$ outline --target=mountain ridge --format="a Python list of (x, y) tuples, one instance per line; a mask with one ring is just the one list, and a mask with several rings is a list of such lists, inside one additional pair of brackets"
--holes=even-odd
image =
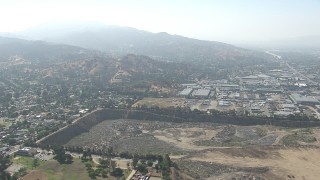
[(225, 43), (214, 41), (199, 40), (178, 35), (172, 35), (165, 32), (154, 33), (129, 27), (115, 26), (110, 26), (92, 23), (88, 25), (84, 24), (70, 25), (65, 28), (62, 27), (53, 29), (43, 27), (35, 28), (17, 34), (18, 36), (33, 38), (55, 43), (67, 44), (84, 48), (89, 49), (102, 51), (111, 55), (120, 56), (128, 54), (136, 54), (145, 55), (157, 60), (180, 62), (207, 63), (214, 63), (227, 60), (232, 61), (245, 59), (255, 60), (259, 61), (269, 59), (265, 53), (241, 48)]

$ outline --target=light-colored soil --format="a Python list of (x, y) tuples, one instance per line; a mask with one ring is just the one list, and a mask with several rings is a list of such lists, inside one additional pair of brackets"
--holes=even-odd
[[(154, 121), (128, 120), (111, 120), (105, 121), (94, 127), (88, 132), (80, 135), (70, 141), (67, 145), (85, 145), (93, 147), (106, 143), (112, 145), (115, 152), (156, 153), (164, 153), (171, 154), (171, 158), (181, 167), (181, 177), (192, 177), (194, 180), (193, 174), (197, 174), (199, 178), (218, 179), (225, 179), (240, 178), (244, 175), (257, 177), (261, 179), (297, 179), (308, 180), (319, 179), (320, 175), (320, 128), (284, 128), (272, 126), (247, 126), (225, 125), (209, 123), (178, 123)], [(119, 166), (125, 169), (127, 164), (118, 161)], [(166, 103), (165, 101), (177, 102), (177, 100), (167, 99), (161, 103)], [(313, 137), (315, 140), (311, 141)]]
[(162, 131), (161, 130), (157, 130), (152, 133), (156, 138), (162, 141), (168, 142), (180, 148), (187, 150), (201, 150), (210, 148), (206, 146), (198, 146), (193, 144), (193, 140), (194, 141), (201, 139), (204, 140), (208, 140), (215, 136), (217, 133), (217, 131), (212, 129), (196, 128), (169, 128)]
[(161, 108), (176, 107), (182, 107), (186, 106), (186, 101), (188, 101), (184, 98), (145, 98), (141, 100), (132, 105), (132, 107), (136, 107), (144, 105), (148, 107), (150, 107), (157, 106)]
[(206, 152), (194, 157), (189, 158), (194, 161), (204, 161), (206, 162), (222, 164), (235, 167), (268, 167), (272, 170), (269, 171), (280, 179), (287, 179), (288, 175), (293, 176), (297, 179), (306, 180), (315, 180), (319, 179), (320, 175), (320, 160), (320, 149), (314, 148), (301, 148), (269, 149), (259, 148), (257, 153), (264, 154), (261, 156), (251, 156), (246, 153), (243, 153), (243, 157), (241, 154), (243, 150), (248, 152), (247, 148), (246, 150), (236, 148), (237, 153), (229, 153), (230, 149), (223, 151), (224, 150)]
[(122, 169), (128, 169), (128, 163), (130, 168), (131, 166), (132, 161), (126, 160), (117, 160), (116, 163), (117, 167), (118, 167)]

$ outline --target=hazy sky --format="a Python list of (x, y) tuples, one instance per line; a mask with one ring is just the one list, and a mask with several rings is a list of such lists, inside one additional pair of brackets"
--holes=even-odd
[(36, 25), (50, 21), (69, 20), (91, 20), (103, 22), (104, 24), (127, 26), (154, 32), (167, 32), (171, 34), (177, 34), (196, 38), (228, 42), (266, 40), (300, 36), (315, 35), (320, 35), (320, 0), (209, 0), (49, 0), (0, 0), (0, 32), (5, 32), (20, 31)]

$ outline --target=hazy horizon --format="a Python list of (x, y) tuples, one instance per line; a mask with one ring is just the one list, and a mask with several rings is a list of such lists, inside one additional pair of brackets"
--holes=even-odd
[(74, 0), (66, 1), (58, 0), (54, 2), (48, 1), (32, 0), (27, 2), (23, 1), (13, 0), (12, 1), (2, 2), (0, 9), (0, 32), (14, 32), (21, 31), (46, 23), (64, 21), (89, 21), (100, 22), (107, 25), (114, 25), (131, 27), (152, 32), (164, 32), (205, 40), (210, 40), (231, 43), (263, 41), (284, 39), (288, 38), (320, 35), (320, 24), (318, 20), (320, 16), (320, 1), (314, 0), (301, 1), (295, 0), (286, 0), (280, 1), (276, 0), (264, 1), (245, 0), (241, 1), (230, 0), (224, 1), (197, 1), (193, 0), (187, 1), (149, 1), (145, 0), (133, 1), (98, 1)]

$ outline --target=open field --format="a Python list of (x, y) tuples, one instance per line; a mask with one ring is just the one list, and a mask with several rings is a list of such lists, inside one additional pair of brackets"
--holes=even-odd
[[(91, 179), (88, 175), (88, 173), (85, 166), (85, 162), (81, 162), (81, 160), (77, 158), (74, 158), (72, 163), (70, 164), (60, 164), (55, 160), (50, 160), (46, 162), (43, 162), (40, 167), (37, 168), (29, 171), (29, 173), (25, 176), (20, 179), (24, 180), (38, 180), (36, 179), (43, 180), (87, 180)], [(122, 160), (116, 160), (117, 166), (124, 168), (124, 172), (125, 178), (130, 173), (129, 171), (125, 169), (127, 166), (126, 162)], [(110, 174), (105, 178), (103, 178), (99, 176), (96, 177), (97, 180), (107, 179), (108, 180), (115, 180), (118, 178), (111, 176)], [(96, 164), (93, 163), (92, 164), (95, 168)]]
[[(22, 165), (28, 169), (26, 170), (30, 170), (34, 168), (33, 165), (33, 160), (35, 160), (31, 157), (19, 156), (15, 156), (17, 157), (13, 158), (12, 162), (15, 164), (19, 164)], [(40, 160), (38, 162), (39, 166), (42, 166), (45, 162)]]
[[(110, 120), (104, 121), (93, 127), (89, 131), (77, 136), (69, 141), (65, 146), (78, 146), (100, 148), (105, 145), (108, 146), (113, 146), (114, 150), (118, 152), (146, 153), (148, 152), (163, 153), (167, 153), (174, 152), (178, 153), (184, 150), (168, 143), (160, 140), (148, 133), (144, 133), (145, 129), (151, 130), (163, 126), (165, 123), (156, 122), (151, 124), (146, 122), (141, 121), (129, 120)], [(144, 126), (148, 126), (147, 128), (143, 128)]]
[(115, 151), (120, 152), (127, 151), (133, 153), (169, 153), (180, 168), (179, 173), (181, 179), (228, 179), (254, 176), (258, 179), (318, 179), (320, 163), (316, 160), (320, 158), (320, 128), (287, 128), (271, 126), (247, 126), (225, 125), (201, 122), (203, 123), (178, 123), (154, 121), (140, 120), (118, 119), (119, 120), (106, 120), (94, 126), (88, 131), (70, 140), (66, 145), (69, 146), (86, 146), (100, 148), (104, 145), (109, 146), (113, 146)]
[[(250, 148), (226, 149), (214, 149), (187, 157), (182, 158), (184, 159), (178, 161), (179, 167), (188, 174), (195, 178), (198, 176), (210, 179), (230, 179), (234, 177), (249, 176), (254, 176), (261, 179), (292, 179), (311, 180), (315, 180), (319, 178), (320, 174), (319, 170), (320, 164), (318, 160), (320, 157), (320, 149), (316, 148), (269, 148), (254, 147)], [(199, 170), (196, 169), (192, 166), (198, 166)], [(205, 166), (205, 169), (200, 167)]]
[(218, 147), (233, 147), (256, 146), (270, 146), (277, 145), (294, 146), (294, 147), (307, 145), (312, 146), (319, 146), (320, 132), (318, 128), (311, 129), (309, 128), (293, 129), (270, 126), (247, 126), (221, 125), (210, 123), (175, 123), (154, 121), (128, 120), (121, 119), (117, 120), (110, 120), (104, 121), (94, 126), (88, 131), (70, 140), (66, 145), (69, 146), (76, 146), (93, 147), (99, 149), (104, 145), (109, 146), (113, 146), (116, 151), (122, 152), (124, 151), (133, 152), (178, 153), (176, 154)]
[(150, 107), (154, 107), (156, 106), (161, 108), (176, 107), (190, 107), (191, 110), (197, 109), (203, 111), (205, 111), (209, 109), (213, 109), (221, 111), (227, 111), (232, 110), (236, 108), (235, 104), (233, 103), (232, 102), (230, 106), (218, 106), (218, 101), (216, 100), (209, 100), (209, 104), (203, 105), (204, 100), (198, 99), (175, 98), (143, 98), (143, 99), (137, 102), (132, 106), (134, 107), (143, 106)]
[(37, 179), (46, 180), (58, 180), (62, 179), (75, 180), (86, 180), (90, 179), (87, 172), (85, 165), (78, 159), (74, 159), (74, 162), (71, 164), (66, 164), (60, 165), (57, 161), (53, 160), (51, 160), (46, 163), (42, 166), (36, 170), (31, 171), (30, 173), (22, 178), (22, 180), (33, 180)]
[(148, 107), (150, 107), (157, 106), (161, 108), (176, 107), (182, 107), (186, 106), (186, 104), (187, 100), (184, 98), (145, 98), (132, 105), (132, 107), (136, 107), (144, 105)]

